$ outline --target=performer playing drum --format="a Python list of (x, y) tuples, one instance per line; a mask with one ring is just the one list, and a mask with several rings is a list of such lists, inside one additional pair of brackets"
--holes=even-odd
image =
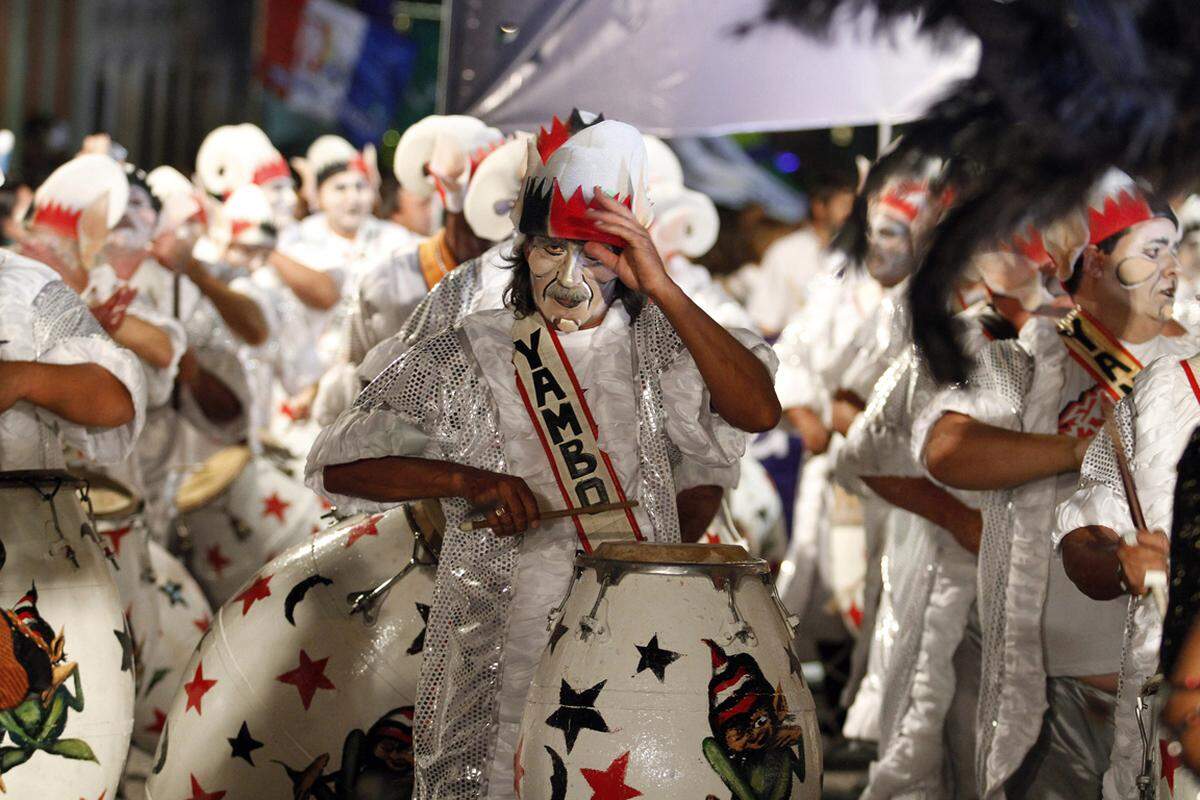
[[(645, 148), (636, 129), (605, 120), (569, 136), (543, 135), (531, 146), (527, 178), (513, 215), (523, 239), (514, 251), (507, 307), (469, 315), (457, 326), (419, 342), (379, 376), (318, 440), (307, 465), (310, 484), (327, 495), (386, 504), (422, 497), (444, 497), (450, 524), (431, 612), (414, 727), (417, 796), (510, 797), (517, 728), (535, 663), (548, 638), (545, 614), (562, 596), (572, 575), (574, 554), (608, 539), (678, 541), (677, 491), (698, 484), (732, 485), (747, 431), (769, 430), (780, 416), (770, 379), (774, 361), (766, 347), (754, 354), (698, 308), (668, 276), (645, 228), (651, 217), (644, 188)], [(639, 504), (602, 515), (543, 521), (541, 508), (589, 506), (625, 500)], [(485, 512), (490, 530), (457, 531), (470, 506)]]

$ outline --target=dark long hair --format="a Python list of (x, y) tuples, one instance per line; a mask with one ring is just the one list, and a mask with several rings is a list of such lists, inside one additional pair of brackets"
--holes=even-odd
[[(502, 267), (513, 271), (509, 284), (503, 295), (505, 305), (514, 311), (517, 318), (523, 318), (537, 312), (537, 308), (533, 296), (531, 276), (525, 252), (525, 241), (518, 241), (513, 247), (510, 253), (502, 257), (504, 263)], [(621, 301), (632, 322), (636, 320), (646, 303), (645, 295), (631, 289), (618, 280), (613, 302)]]

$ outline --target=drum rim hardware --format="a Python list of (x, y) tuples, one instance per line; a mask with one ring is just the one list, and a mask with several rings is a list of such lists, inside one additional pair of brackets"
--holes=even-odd
[(372, 589), (348, 593), (346, 600), (350, 607), (350, 615), (362, 614), (364, 625), (371, 626), (377, 621), (380, 608), (394, 586), (417, 567), (436, 567), (440, 562), (440, 546), (430, 541), (415, 518), (410, 504), (405, 503), (401, 507), (414, 540), (413, 553), (408, 563), (398, 572), (383, 581)]
[[(63, 533), (58, 514), (58, 510), (53, 501), (63, 486), (70, 486), (77, 490), (83, 488), (85, 497), (87, 482), (71, 474), (65, 470), (21, 470), (15, 471), (0, 472), (0, 487), (25, 488), (34, 491), (50, 508), (53, 526), (63, 546), (63, 552), (76, 569), (80, 568), (77, 554)], [(81, 535), (90, 537), (100, 546), (90, 508), (90, 499), (87, 503), (89, 518), (81, 531)], [(42, 490), (41, 486), (53, 486), (49, 494)], [(50, 551), (51, 555), (57, 555), (52, 545)]]

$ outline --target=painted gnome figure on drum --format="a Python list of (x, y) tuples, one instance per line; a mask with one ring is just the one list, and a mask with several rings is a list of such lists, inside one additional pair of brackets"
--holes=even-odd
[[(457, 326), (418, 342), (378, 377), (318, 440), (307, 465), (310, 486), (340, 502), (363, 507), (359, 498), (385, 505), (416, 498), (442, 497), (448, 523), (428, 627), (415, 718), (416, 798), (512, 797), (517, 732), (534, 668), (549, 639), (545, 617), (571, 584), (575, 552), (614, 539), (678, 542), (677, 492), (694, 485), (733, 485), (748, 431), (766, 431), (778, 422), (779, 407), (770, 382), (775, 360), (765, 346), (751, 350), (700, 310), (669, 278), (645, 228), (652, 218), (645, 189), (645, 147), (637, 130), (609, 119), (570, 135), (559, 125), (530, 143), (527, 176), (513, 215), (518, 230), (506, 307), (469, 314)], [(487, 527), (459, 530), (470, 509), (485, 514)], [(605, 504), (625, 507), (583, 516), (578, 508)], [(566, 507), (576, 515), (543, 519), (543, 512)]]

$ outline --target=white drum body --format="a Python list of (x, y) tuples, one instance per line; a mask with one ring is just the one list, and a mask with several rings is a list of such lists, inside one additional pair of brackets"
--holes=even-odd
[(820, 741), (813, 700), (791, 647), (792, 632), (774, 592), (767, 563), (749, 558), (741, 548), (698, 545), (621, 545), (623, 554), (643, 549), (637, 560), (618, 556), (606, 543), (592, 556), (578, 556), (576, 579), (560, 612), (551, 613), (553, 635), (536, 671), (522, 719), (515, 763), (516, 783), (522, 800), (590, 800), (593, 796), (679, 798), (729, 797), (733, 786), (749, 787), (757, 797), (819, 798), (821, 782)]
[(129, 744), (134, 702), (134, 652), (123, 618), (121, 602), (106, 559), (75, 495), (79, 482), (62, 472), (0, 473), (0, 498), (6, 517), (0, 566), (0, 722), (4, 734), (0, 769), (6, 797), (38, 798), (115, 796)]
[(325, 509), (320, 498), (299, 481), (287, 475), (266, 457), (254, 456), (230, 486), (202, 507), (181, 513), (180, 522), (189, 537), (190, 551), (188, 562), (191, 571), (214, 605), (224, 603), (251, 576), (270, 560), (294, 545), (305, 542), (322, 527), (321, 516)]
[(308, 797), (297, 787), (323, 785), (339, 798), (408, 798), (412, 779), (412, 714), (436, 567), (435, 548), (416, 535), (415, 517), (407, 505), (382, 514), (348, 520), (296, 546), (266, 565), (216, 614), (213, 624), (186, 668), (183, 682), (169, 710), (147, 787), (147, 800), (175, 800), (193, 795), (193, 780), (206, 791), (256, 798)]

